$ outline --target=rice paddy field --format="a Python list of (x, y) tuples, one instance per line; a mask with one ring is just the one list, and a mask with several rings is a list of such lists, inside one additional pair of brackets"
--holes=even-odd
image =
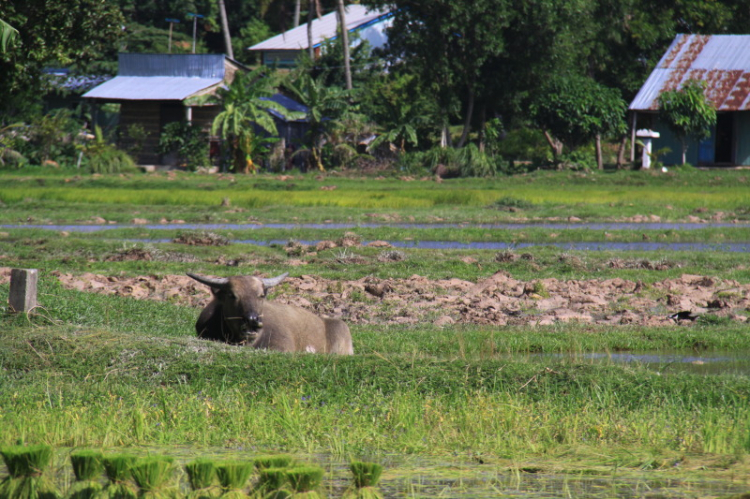
[[(414, 322), (396, 320), (403, 311), (376, 296), (351, 294), (349, 299), (374, 315), (349, 318), (356, 355), (348, 357), (267, 352), (195, 339), (193, 325), (200, 310), (178, 296), (157, 300), (106, 293), (107, 282), (123, 278), (164, 279), (192, 272), (221, 276), (248, 274), (306, 276), (332, 283), (366, 279), (457, 279), (476, 283), (500, 271), (517, 280), (626, 280), (648, 285), (688, 274), (733, 283), (718, 291), (743, 304), (737, 290), (750, 282), (747, 253), (730, 244), (750, 243), (750, 198), (745, 171), (688, 170), (664, 172), (538, 172), (522, 176), (437, 181), (433, 178), (355, 176), (351, 174), (232, 176), (169, 172), (124, 176), (87, 176), (74, 171), (25, 171), (0, 173), (0, 268), (39, 269), (39, 306), (31, 314), (11, 314), (4, 298), (0, 304), (0, 447), (45, 444), (55, 449), (48, 473), (63, 491), (74, 487), (69, 456), (83, 450), (140, 456), (172, 456), (181, 490), (188, 492), (187, 464), (204, 457), (221, 463), (283, 453), (324, 470), (320, 493), (341, 498), (350, 484), (352, 460), (383, 465), (378, 489), (386, 497), (650, 497), (742, 497), (750, 492), (750, 393), (750, 332), (747, 308), (725, 317), (652, 324), (611, 324), (562, 321), (546, 325)], [(666, 243), (657, 250), (607, 246), (603, 243)], [(94, 276), (102, 289), (64, 284)], [(511, 243), (509, 250), (486, 249), (477, 243)], [(0, 296), (6, 297), (11, 285), (0, 271)], [(325, 307), (325, 294), (308, 300), (311, 307)], [(445, 242), (440, 248), (416, 247), (413, 242)], [(669, 249), (676, 243), (697, 243), (695, 249)], [(338, 241), (334, 247), (314, 247), (319, 241)], [(574, 249), (573, 243), (590, 244), (591, 249)]]

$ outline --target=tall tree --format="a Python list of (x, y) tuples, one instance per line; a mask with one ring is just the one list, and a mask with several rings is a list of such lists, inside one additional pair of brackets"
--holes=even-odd
[(536, 124), (544, 133), (553, 150), (557, 161), (562, 150), (561, 143), (573, 149), (594, 140), (596, 144), (596, 159), (598, 168), (603, 169), (601, 140), (604, 135), (613, 135), (624, 132), (626, 105), (617, 89), (609, 89), (587, 77), (575, 76), (551, 76), (531, 106), (531, 114)]
[(18, 31), (15, 50), (0, 54), (0, 113), (16, 114), (26, 110), (42, 96), (42, 71), (45, 65), (61, 65), (80, 64), (101, 58), (103, 53), (115, 44), (120, 35), (124, 20), (117, 6), (100, 0), (26, 0), (22, 2), (10, 2), (3, 0), (3, 20)]
[(224, 0), (218, 0), (220, 17), (221, 19), (222, 33), (224, 37), (225, 47), (226, 54), (232, 59), (234, 59), (231, 37), (228, 22), (225, 4)]
[[(463, 131), (458, 146), (464, 145), (471, 127), (475, 103), (485, 90), (481, 83), (481, 76), (492, 58), (502, 53), (505, 47), (504, 29), (508, 26), (510, 18), (510, 0), (478, 0), (470, 2), (458, 2), (451, 0), (396, 0), (393, 4), (397, 14), (389, 31), (389, 44), (393, 61), (402, 61), (425, 82), (429, 82), (429, 87), (422, 90), (436, 98), (441, 110), (440, 120), (443, 130), (443, 136), (447, 143), (447, 130), (454, 111), (463, 109)], [(387, 7), (391, 2), (370, 2)]]

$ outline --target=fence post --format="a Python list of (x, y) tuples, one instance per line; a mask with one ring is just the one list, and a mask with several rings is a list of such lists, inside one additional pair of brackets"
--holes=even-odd
[(38, 269), (11, 269), (11, 275), (9, 301), (9, 305), (10, 311), (15, 313), (22, 312), (28, 313), (37, 306), (37, 293)]

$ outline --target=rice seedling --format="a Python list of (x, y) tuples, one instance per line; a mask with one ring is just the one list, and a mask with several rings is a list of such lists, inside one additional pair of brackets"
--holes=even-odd
[(380, 464), (367, 462), (355, 461), (350, 463), (350, 469), (353, 475), (353, 485), (344, 494), (343, 499), (382, 499), (383, 497), (379, 490), (376, 488), (383, 470), (383, 468)]
[(222, 493), (220, 497), (223, 499), (243, 499), (248, 497), (244, 490), (253, 471), (254, 467), (253, 462), (249, 461), (226, 461), (216, 465), (216, 473), (221, 487)]
[(254, 458), (254, 463), (255, 467), (258, 471), (270, 468), (286, 468), (292, 466), (295, 460), (293, 456), (285, 454), (279, 454), (277, 455), (273, 455), (259, 456)]
[(289, 484), (289, 477), (287, 473), (287, 468), (267, 468), (259, 470), (258, 480), (251, 494), (252, 499), (289, 499), (292, 495)]
[(124, 454), (105, 456), (103, 462), (108, 482), (102, 492), (103, 499), (137, 499), (137, 491), (135, 486), (132, 482), (132, 466), (139, 460), (136, 456)]
[(216, 467), (214, 461), (206, 459), (199, 459), (185, 465), (185, 469), (190, 487), (191, 491), (188, 495), (188, 499), (207, 499), (216, 497), (220, 494), (220, 490), (216, 485), (217, 478)]
[(68, 491), (68, 495), (69, 499), (92, 499), (100, 493), (104, 489), (97, 479), (104, 473), (103, 455), (101, 452), (90, 450), (82, 450), (71, 454), (70, 459), (76, 480)]
[(315, 466), (301, 466), (292, 468), (286, 470), (286, 474), (288, 482), (292, 491), (291, 498), (304, 499), (319, 499), (323, 497), (317, 490), (320, 486), (322, 482), (324, 472), (322, 468)]
[(8, 470), (9, 474), (0, 485), (0, 498), (5, 499), (60, 499), (60, 494), (53, 484), (44, 476), (44, 471), (49, 465), (53, 456), (53, 448), (47, 445), (35, 445), (31, 446), (14, 446), (2, 448), (0, 452)]
[(154, 456), (138, 460), (131, 468), (131, 473), (133, 478), (140, 489), (139, 494), (139, 498), (144, 499), (171, 499), (178, 496), (178, 490), (176, 485), (172, 480), (175, 471), (173, 458), (165, 456)]

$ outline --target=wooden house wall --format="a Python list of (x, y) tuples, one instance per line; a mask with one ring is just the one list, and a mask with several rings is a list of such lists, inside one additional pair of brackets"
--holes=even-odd
[(146, 101), (126, 101), (121, 104), (120, 117), (120, 132), (119, 143), (120, 147), (126, 150), (130, 150), (135, 144), (128, 134), (128, 130), (131, 125), (137, 124), (142, 126), (148, 135), (142, 144), (142, 148), (136, 159), (139, 164), (157, 164), (159, 160), (158, 145), (161, 128), (161, 123), (160, 102)]

